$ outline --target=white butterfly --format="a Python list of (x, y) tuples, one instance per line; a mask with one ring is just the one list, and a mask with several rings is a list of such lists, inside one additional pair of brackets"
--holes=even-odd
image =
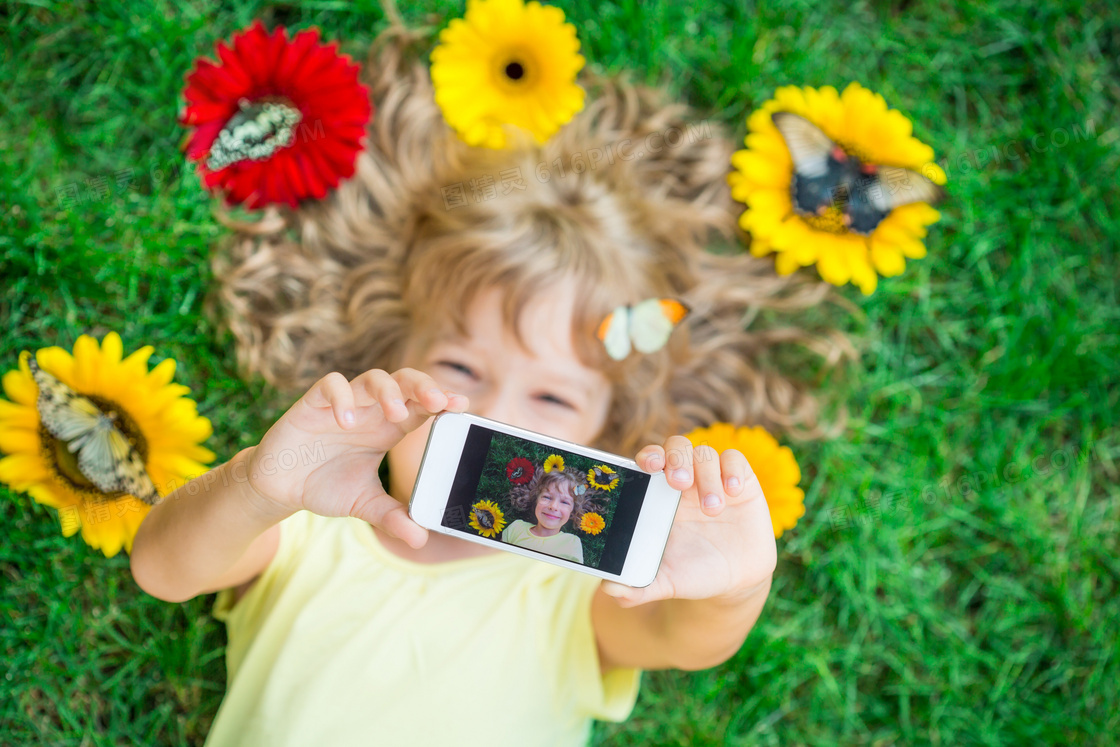
[(651, 353), (664, 346), (676, 325), (686, 316), (690, 309), (679, 300), (668, 298), (650, 298), (631, 306), (627, 305), (619, 306), (603, 320), (596, 334), (604, 344), (609, 356), (616, 360), (623, 360), (631, 353), (631, 347), (642, 353)]
[(43, 426), (56, 438), (63, 442), (71, 453), (77, 454), (79, 471), (99, 490), (109, 495), (127, 493), (153, 506), (161, 498), (146, 470), (141, 455), (115, 424), (116, 414), (106, 415), (90, 399), (75, 392), (52, 375), (42, 370), (32, 356), (27, 360), (38, 389), (37, 405)]

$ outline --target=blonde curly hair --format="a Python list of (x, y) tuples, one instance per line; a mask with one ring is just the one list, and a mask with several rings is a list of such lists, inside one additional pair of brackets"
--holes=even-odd
[[(612, 398), (606, 424), (591, 445), (617, 453), (632, 453), (643, 445), (717, 421), (756, 425), (797, 438), (816, 438), (838, 432), (843, 419), (827, 428), (817, 402), (803, 383), (778, 371), (774, 355), (789, 349), (809, 349), (829, 366), (853, 351), (845, 337), (832, 329), (815, 335), (797, 326), (760, 326), (758, 316), (819, 306), (831, 289), (819, 281), (775, 275), (772, 262), (743, 252), (737, 218), (743, 207), (732, 202), (726, 177), (734, 145), (718, 123), (698, 120), (683, 104), (667, 104), (660, 93), (617, 76), (581, 75), (589, 94), (587, 107), (542, 147), (526, 142), (503, 152), (469, 147), (451, 132), (436, 105), (426, 66), (409, 54), (416, 35), (395, 24), (374, 42), (363, 74), (376, 108), (355, 174), (326, 199), (293, 209), (271, 209), (253, 223), (219, 215), (234, 232), (212, 261), (218, 292), (244, 373), (258, 373), (283, 392), (299, 393), (331, 370), (351, 378), (371, 368), (398, 369), (407, 343), (423, 345), (453, 325), (463, 332), (462, 318), (478, 289), (497, 286), (505, 290), (504, 316), (517, 335), (520, 309), (562, 272), (578, 280), (573, 334), (579, 357), (611, 380)], [(677, 297), (693, 309), (659, 352), (611, 361), (594, 332), (614, 307), (651, 297)], [(449, 209), (444, 188), (467, 184), (519, 168), (525, 187)], [(586, 164), (597, 154), (595, 168), (573, 169), (577, 155)], [(547, 163), (548, 180), (536, 171)]]

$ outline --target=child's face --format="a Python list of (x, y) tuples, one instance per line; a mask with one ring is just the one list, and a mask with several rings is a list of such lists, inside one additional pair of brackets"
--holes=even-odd
[(539, 495), (535, 512), (538, 524), (549, 530), (558, 531), (567, 523), (574, 506), (574, 502), (565, 485), (553, 484)]
[[(588, 445), (600, 433), (608, 414), (611, 392), (610, 383), (602, 372), (586, 367), (576, 354), (572, 338), (572, 319), (575, 296), (573, 283), (559, 283), (546, 295), (539, 296), (526, 306), (519, 322), (528, 351), (520, 346), (513, 332), (504, 326), (501, 310), (502, 295), (497, 289), (480, 292), (465, 317), (468, 337), (461, 340), (450, 336), (433, 344), (427, 352), (406, 349), (403, 366), (419, 369), (432, 376), (442, 387), (468, 396), (471, 413), (574, 442)], [(388, 455), (392, 481), (388, 492), (405, 502), (412, 491), (432, 421), (407, 435)]]

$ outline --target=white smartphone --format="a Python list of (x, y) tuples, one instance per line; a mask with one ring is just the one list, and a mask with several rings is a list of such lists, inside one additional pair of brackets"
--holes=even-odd
[(412, 519), (427, 529), (636, 587), (648, 586), (656, 576), (682, 492), (669, 486), (664, 473), (646, 473), (633, 460), (470, 414), (444, 413), (435, 416), (408, 508)]

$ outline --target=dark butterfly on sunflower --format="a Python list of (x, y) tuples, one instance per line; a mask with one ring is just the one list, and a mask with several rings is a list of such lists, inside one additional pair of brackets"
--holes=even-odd
[(619, 479), (619, 475), (603, 466), (594, 466), (591, 471), (590, 475), (592, 484), (602, 487), (608, 490), (612, 489), (616, 486)]
[(78, 467), (81, 474), (106, 495), (129, 494), (151, 505), (157, 504), (160, 497), (144, 466), (143, 458), (117, 426), (115, 413), (106, 414), (88, 398), (81, 395), (39, 367), (32, 356), (27, 361), (38, 388), (37, 406), (42, 424), (50, 434), (64, 443), (70, 452), (77, 455)]
[(474, 508), (476, 521), (485, 529), (493, 529), (495, 522), (495, 517), (490, 511), (482, 508)]
[(772, 120), (785, 141), (793, 162), (794, 172), (791, 182), (791, 198), (794, 211), (801, 216), (821, 216), (833, 208), (839, 210), (847, 230), (868, 237), (894, 208), (913, 203), (924, 202), (932, 205), (945, 197), (944, 189), (924, 176), (910, 169), (867, 163), (848, 153), (806, 118), (789, 112), (774, 112)]

